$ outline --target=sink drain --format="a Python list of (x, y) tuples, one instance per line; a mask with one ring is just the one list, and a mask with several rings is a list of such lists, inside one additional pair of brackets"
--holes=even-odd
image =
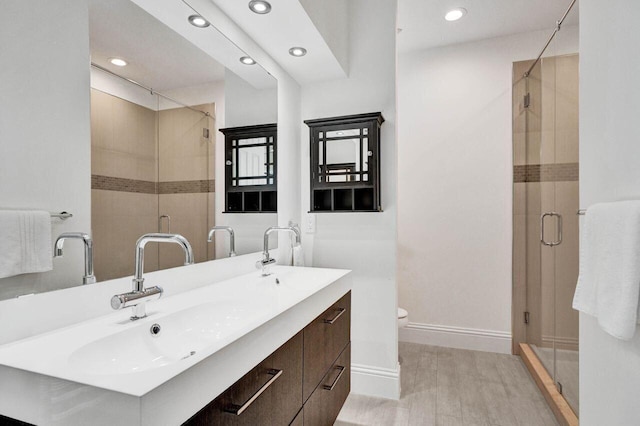
[(157, 336), (160, 332), (161, 331), (161, 327), (159, 324), (155, 323), (150, 328), (150, 332), (153, 336)]
[(190, 351), (190, 353), (182, 357), (181, 360), (187, 359), (188, 358), (196, 354), (196, 351)]

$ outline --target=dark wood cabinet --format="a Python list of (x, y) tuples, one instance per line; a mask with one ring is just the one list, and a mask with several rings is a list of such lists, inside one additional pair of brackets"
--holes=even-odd
[(372, 113), (303, 121), (310, 127), (310, 186), (311, 212), (382, 212), (380, 192), (380, 127), (384, 121), (382, 113)]
[(306, 401), (350, 341), (350, 293), (348, 293), (308, 325), (304, 330), (304, 362), (303, 399)]
[(288, 425), (294, 418), (302, 406), (302, 398), (300, 386), (302, 375), (303, 332), (301, 331), (239, 380), (184, 424), (189, 426), (226, 425)]
[(277, 124), (272, 124), (259, 125), (219, 129), (225, 136), (225, 213), (269, 213), (277, 212)]
[(295, 336), (283, 345), (183, 424), (189, 426), (221, 425), (226, 426), (238, 425), (267, 426), (329, 426), (333, 424), (350, 390), (350, 330), (351, 292), (348, 292)]
[(302, 408), (298, 413), (294, 419), (290, 424), (289, 426), (303, 426), (304, 422), (304, 408)]
[(304, 426), (324, 426), (333, 425), (350, 391), (350, 344), (342, 352), (325, 375), (317, 388), (305, 403), (304, 407)]

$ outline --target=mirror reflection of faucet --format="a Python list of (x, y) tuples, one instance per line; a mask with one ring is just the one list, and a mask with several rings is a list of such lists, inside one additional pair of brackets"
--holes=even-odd
[(96, 283), (96, 279), (94, 275), (93, 260), (93, 243), (92, 239), (88, 234), (80, 232), (68, 232), (66, 233), (62, 233), (56, 240), (54, 246), (54, 258), (63, 256), (64, 241), (68, 239), (79, 239), (83, 241), (84, 245), (84, 268), (83, 285)]
[(236, 256), (235, 249), (235, 234), (233, 228), (229, 226), (224, 226), (218, 225), (220, 226), (215, 226), (211, 228), (208, 234), (207, 242), (212, 242), (213, 236), (216, 230), (224, 230), (228, 232), (230, 236), (230, 240), (229, 257)]
[(264, 234), (263, 259), (257, 262), (256, 263), (256, 267), (262, 270), (262, 276), (266, 276), (270, 275), (270, 265), (275, 264), (276, 260), (270, 257), (268, 244), (269, 242), (269, 236), (272, 232), (276, 232), (281, 231), (292, 233), (295, 235), (295, 245), (297, 246), (301, 244), (301, 234), (298, 228), (294, 226), (278, 227), (280, 226), (272, 226), (267, 229)]
[(148, 242), (169, 243), (174, 243), (180, 245), (183, 249), (185, 253), (185, 266), (190, 265), (194, 263), (194, 257), (192, 247), (184, 236), (176, 234), (152, 233), (146, 234), (139, 238), (136, 244), (135, 265), (135, 273), (132, 281), (133, 287), (132, 291), (118, 295), (114, 295), (111, 300), (111, 305), (114, 310), (117, 310), (128, 307), (133, 307), (133, 314), (130, 319), (135, 320), (146, 317), (146, 310), (145, 306), (147, 301), (158, 299), (163, 295), (163, 289), (158, 286), (144, 288), (143, 268), (144, 266), (144, 247)]

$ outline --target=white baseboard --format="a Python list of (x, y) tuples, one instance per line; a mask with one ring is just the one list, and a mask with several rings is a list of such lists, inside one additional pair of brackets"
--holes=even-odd
[(399, 330), (399, 340), (403, 342), (407, 342), (463, 349), (510, 354), (512, 350), (512, 337), (511, 333), (507, 332), (456, 327), (415, 323), (410, 323), (404, 328)]
[(398, 363), (396, 369), (388, 369), (371, 366), (351, 364), (351, 393), (397, 400), (400, 398), (400, 366)]

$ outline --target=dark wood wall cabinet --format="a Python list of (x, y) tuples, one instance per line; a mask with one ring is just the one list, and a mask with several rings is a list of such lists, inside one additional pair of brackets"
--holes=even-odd
[(350, 391), (350, 315), (351, 293), (349, 292), (297, 334), (201, 410), (184, 424), (190, 426), (218, 425), (319, 426), (332, 426)]
[(225, 136), (225, 213), (250, 213), (277, 212), (277, 124), (272, 124), (259, 125), (219, 129)]
[(385, 120), (380, 112), (303, 121), (310, 127), (310, 168), (311, 212), (382, 212), (380, 194), (380, 127)]

